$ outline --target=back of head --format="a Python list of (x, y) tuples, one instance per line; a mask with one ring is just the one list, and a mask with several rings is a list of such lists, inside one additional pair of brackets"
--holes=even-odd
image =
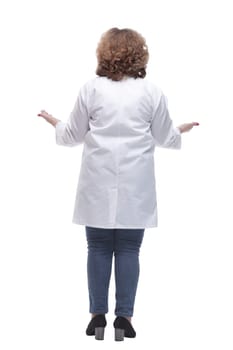
[(125, 76), (137, 78), (144, 78), (146, 75), (146, 67), (149, 57), (148, 49), (144, 38), (137, 32), (131, 29), (125, 29), (111, 28), (102, 35), (96, 51), (98, 64), (96, 71), (96, 74), (100, 76), (104, 76), (115, 81), (122, 80)]

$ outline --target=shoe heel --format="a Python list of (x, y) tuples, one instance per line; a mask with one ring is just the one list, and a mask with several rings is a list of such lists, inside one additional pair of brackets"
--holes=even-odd
[(125, 333), (124, 329), (122, 329), (116, 328), (115, 331), (115, 341), (124, 341), (124, 333)]
[(104, 334), (105, 328), (103, 327), (96, 327), (95, 330), (95, 339), (98, 340), (104, 340)]

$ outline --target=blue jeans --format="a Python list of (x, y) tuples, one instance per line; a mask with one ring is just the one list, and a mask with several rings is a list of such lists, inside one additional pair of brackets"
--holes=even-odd
[(116, 285), (115, 296), (116, 300), (115, 311), (116, 316), (132, 317), (133, 313), (136, 293), (139, 275), (139, 253), (144, 234), (144, 229), (116, 229), (98, 228), (86, 226), (86, 234), (88, 246), (88, 251), (87, 266), (90, 313), (97, 314), (104, 314), (108, 312), (108, 295), (112, 266), (113, 254), (115, 259), (115, 287)]

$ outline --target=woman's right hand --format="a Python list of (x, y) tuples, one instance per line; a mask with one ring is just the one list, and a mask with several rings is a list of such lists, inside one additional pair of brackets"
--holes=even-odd
[(194, 126), (198, 126), (200, 124), (197, 122), (194, 122), (190, 123), (186, 123), (179, 126), (178, 127), (178, 128), (180, 131), (182, 133), (190, 131)]

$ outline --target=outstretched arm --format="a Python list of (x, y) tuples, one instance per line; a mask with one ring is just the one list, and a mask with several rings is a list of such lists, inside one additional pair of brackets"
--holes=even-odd
[(72, 147), (81, 144), (84, 140), (85, 136), (89, 129), (89, 120), (87, 107), (85, 86), (81, 90), (76, 100), (75, 104), (71, 113), (67, 121), (68, 122), (63, 122), (55, 118), (43, 110), (37, 115), (44, 118), (48, 122), (55, 127), (56, 144), (60, 145)]
[(199, 125), (199, 123), (195, 122), (183, 124), (177, 127), (175, 127), (169, 113), (166, 96), (162, 92), (159, 103), (156, 109), (152, 120), (151, 127), (151, 131), (157, 145), (158, 146), (166, 148), (172, 148), (177, 149), (181, 148), (181, 133), (189, 131), (195, 126)]

